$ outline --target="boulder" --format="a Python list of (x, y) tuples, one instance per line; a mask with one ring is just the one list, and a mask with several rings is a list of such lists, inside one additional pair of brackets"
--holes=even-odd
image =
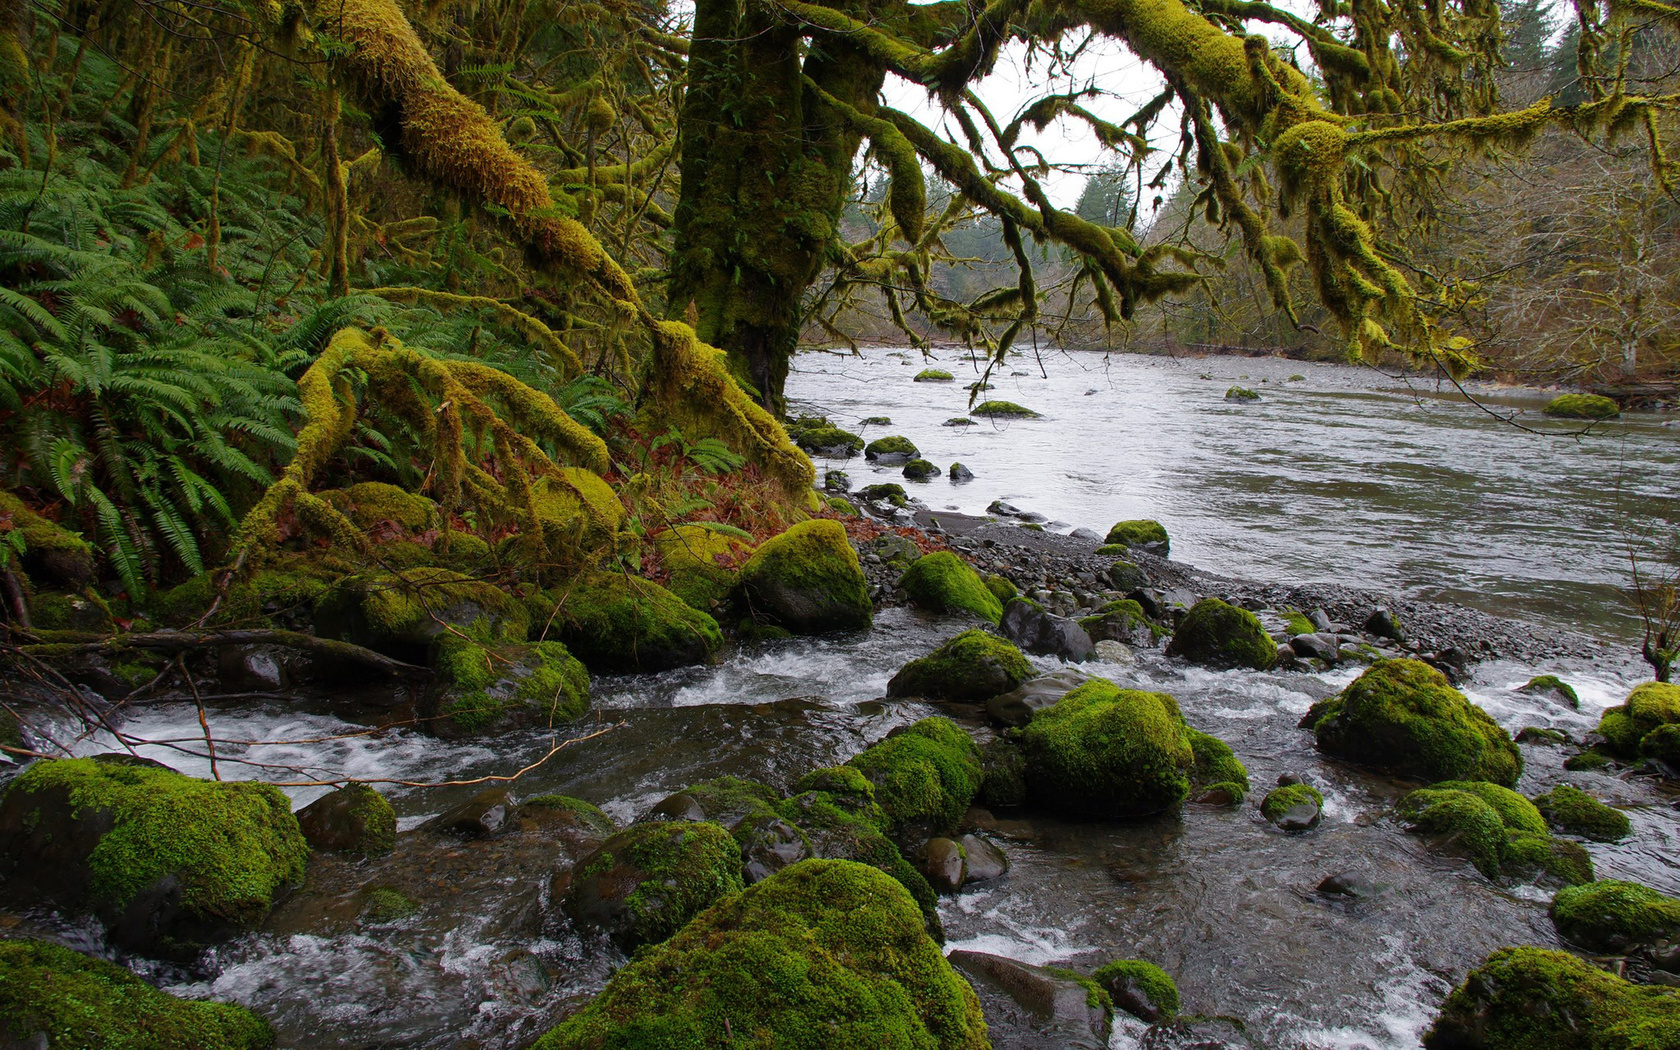
[(614, 975), (600, 995), (538, 1041), (532, 1050), (581, 1050), (609, 1045), (720, 1046), (748, 1041), (761, 1046), (808, 1046), (819, 1032), (822, 1046), (922, 1046), (932, 1050), (981, 1050), (989, 1045), (977, 998), (928, 937), (917, 905), (898, 883), (874, 868), (844, 861), (808, 860), (787, 868), (710, 909), (667, 942), (635, 957)]
[(62, 527), (35, 512), (10, 492), (0, 490), (0, 523), (5, 526), (0, 532), (21, 534), (22, 548), (19, 557), (24, 573), (38, 584), (54, 585), (69, 590), (80, 590), (94, 581), (96, 565), (92, 547), (76, 533)]
[(1079, 619), (1078, 623), (1093, 641), (1116, 641), (1134, 648), (1152, 648), (1169, 633), (1165, 627), (1149, 619), (1138, 602), (1129, 598), (1107, 602), (1098, 608), (1093, 614)]
[(714, 618), (693, 608), (657, 583), (637, 577), (605, 573), (580, 578), (561, 596), (552, 624), (569, 651), (595, 672), (656, 671), (707, 661), (722, 647), (723, 637)]
[(1581, 836), (1602, 842), (1614, 842), (1626, 837), (1631, 829), (1628, 817), (1620, 811), (1604, 804), (1586, 792), (1567, 784), (1561, 784), (1532, 800), (1552, 831)]
[(1245, 668), (1267, 671), (1277, 663), (1277, 646), (1253, 613), (1213, 598), (1206, 598), (1196, 603), (1179, 625), (1167, 647), (1167, 654), (1215, 668)]
[(1447, 781), (1407, 794), (1397, 809), (1408, 830), (1432, 836), (1441, 844), (1466, 854), (1479, 871), (1490, 879), (1521, 879), (1544, 873), (1571, 885), (1592, 880), (1592, 860), (1578, 844), (1552, 838), (1540, 813), (1531, 802), (1502, 785), (1479, 781)]
[(1575, 689), (1555, 675), (1546, 674), (1534, 677), (1517, 691), (1522, 693), (1552, 699), (1573, 709), (1579, 710), (1579, 699)]
[(994, 881), (1003, 877), (1009, 869), (1009, 860), (1000, 848), (989, 840), (973, 834), (964, 834), (959, 841), (965, 861), (965, 884)]
[(971, 629), (955, 636), (926, 656), (913, 660), (898, 671), (888, 683), (887, 696), (915, 696), (948, 701), (981, 702), (1017, 688), (1033, 674), (1032, 665), (1013, 644), (978, 629)]
[(324, 637), (348, 641), (410, 663), (425, 664), (431, 645), (440, 637), (458, 628), (487, 641), (521, 641), (525, 639), (530, 615), (520, 602), (496, 585), (446, 568), (420, 566), (398, 572), (373, 571), (340, 578), (315, 602), (314, 632)]
[(949, 838), (937, 837), (928, 841), (923, 848), (920, 868), (937, 893), (956, 893), (966, 881), (966, 860), (964, 848), (957, 842)]
[(1194, 759), (1190, 777), (1192, 790), (1196, 795), (1197, 801), (1210, 804), (1234, 804), (1242, 802), (1250, 787), (1247, 769), (1224, 741), (1191, 727), (1187, 730)]
[(975, 571), (958, 555), (949, 551), (940, 551), (925, 555), (915, 561), (899, 582), (916, 606), (938, 613), (971, 615), (995, 624), (1001, 619), (1003, 607)]
[(120, 754), (94, 758), (39, 760), (10, 782), (0, 800), (0, 878), (12, 896), (48, 903), (69, 912), (93, 914), (108, 927), (113, 941), (133, 951), (186, 961), (219, 936), (258, 925), (278, 898), (302, 879), (309, 849), (285, 796), (271, 786), (248, 782), (215, 782), (186, 777), (158, 764)]
[(709, 524), (680, 524), (664, 531), (653, 539), (662, 567), (670, 578), (668, 589), (690, 606), (701, 611), (709, 611), (728, 597), (740, 580), (740, 566), (752, 553), (752, 543), (738, 535)]
[(525, 799), (517, 808), (516, 817), (521, 826), (533, 826), (547, 833), (575, 840), (601, 840), (613, 834), (617, 829), (612, 819), (596, 806), (581, 799), (553, 793), (546, 793)]
[[(1680, 684), (1649, 682), (1634, 687), (1623, 705), (1605, 710), (1597, 730), (1605, 739), (1604, 747), (1619, 758), (1636, 759), (1643, 753), (1645, 740), (1663, 726), (1680, 723)], [(1652, 742), (1654, 751), (1663, 743), (1660, 737)]]
[(1014, 402), (999, 400), (987, 400), (979, 403), (970, 410), (970, 414), (976, 416), (1010, 418), (1036, 418), (1041, 414)]
[(727, 829), (710, 822), (658, 822), (639, 823), (612, 835), (574, 867), (561, 904), (567, 915), (582, 926), (604, 930), (626, 950), (666, 940), (702, 911), (725, 896), (742, 891), (742, 858), (739, 844)]
[(1072, 662), (1079, 662), (1090, 658), (1094, 651), (1093, 639), (1079, 622), (1049, 614), (1039, 603), (1016, 597), (1007, 604), (999, 621), (1004, 634), (1028, 652), (1055, 657)]
[(909, 461), (904, 465), (902, 472), (903, 476), (914, 481), (925, 481), (940, 476), (941, 472), (940, 467), (925, 459), (916, 458)]
[(907, 438), (895, 435), (883, 437), (869, 443), (865, 449), (866, 459), (883, 465), (893, 465), (902, 464), (919, 456), (919, 449)]
[(1118, 522), (1107, 533), (1105, 543), (1130, 547), (1139, 547), (1164, 557), (1170, 553), (1170, 540), (1166, 529), (1160, 522), (1150, 519), (1132, 519)]
[(979, 751), (968, 733), (946, 718), (934, 716), (903, 727), (851, 759), (847, 764), (860, 771), (873, 787), (874, 800), (883, 813), (883, 827), (889, 834), (904, 835), (912, 830), (935, 834), (953, 831), (981, 786), (982, 772)]
[(1091, 976), (1109, 995), (1114, 1007), (1148, 1022), (1154, 1022), (1177, 1015), (1180, 1007), (1180, 996), (1175, 981), (1159, 967), (1144, 960), (1129, 959), (1110, 962), (1093, 971)]
[(1315, 788), (1303, 782), (1279, 787), (1267, 794), (1261, 804), (1261, 811), (1266, 820), (1284, 832), (1303, 832), (1317, 826), (1322, 815), (1323, 795)]
[(975, 476), (967, 466), (960, 462), (953, 462), (948, 469), (947, 473), (950, 480), (954, 483), (963, 483), (973, 480)]
[(1076, 816), (1119, 818), (1146, 815), (1175, 807), (1187, 796), (1194, 759), (1188, 731), (1175, 700), (1167, 694), (1124, 690), (1104, 680), (1093, 680), (1073, 690), (1057, 703), (1039, 712), (1019, 734), (1029, 795), (1037, 804)]
[(518, 811), (506, 787), (490, 787), (451, 807), (429, 821), (425, 825), (426, 830), (471, 839), (481, 839), (505, 833), (514, 829), (513, 819)]
[[(1115, 561), (1106, 572), (1107, 579), (1114, 589), (1128, 595), (1145, 588), (1149, 586), (1149, 577), (1143, 569), (1130, 561), (1122, 559)], [(1125, 545), (1113, 545), (1119, 551), (1123, 553), (1126, 549)]]
[(1667, 970), (1680, 970), (1680, 900), (1639, 884), (1620, 880), (1606, 880), (1562, 888), (1552, 902), (1551, 916), (1561, 938), (1588, 951), (1601, 954), (1653, 956)]
[(1108, 1045), (1112, 1005), (1099, 984), (1089, 976), (1063, 967), (1038, 966), (983, 952), (961, 949), (951, 952), (949, 961), (978, 983), (1000, 992), (1034, 1019), (1033, 1027), (1054, 1041), (1044, 1043), (1068, 1050), (1084, 1050)]
[(873, 610), (863, 570), (842, 526), (838, 521), (817, 519), (803, 522), (764, 542), (741, 569), (741, 591), (756, 621), (802, 634), (867, 628), (872, 621)]
[(1542, 409), (1545, 415), (1556, 418), (1595, 420), (1615, 418), (1620, 415), (1620, 407), (1612, 398), (1591, 394), (1564, 394), (1554, 398)]
[(848, 493), (851, 489), (851, 479), (847, 472), (839, 470), (827, 470), (824, 475), (824, 490), (833, 493)]
[(366, 784), (349, 784), (317, 799), (296, 813), (302, 835), (313, 849), (369, 855), (389, 852), (395, 845), (396, 819), (392, 807), (382, 794)]
[(794, 439), (800, 448), (815, 455), (831, 458), (848, 458), (857, 454), (865, 445), (859, 435), (834, 426), (819, 426), (799, 431)]
[(1230, 386), (1224, 396), (1224, 400), (1236, 402), (1251, 402), (1261, 400), (1261, 395), (1252, 389), (1239, 386)]
[(1025, 759), (1017, 743), (1004, 737), (994, 737), (982, 750), (983, 775), (979, 801), (991, 809), (1009, 809), (1021, 806), (1026, 802)]
[(913, 382), (946, 382), (953, 381), (954, 377), (952, 373), (943, 369), (929, 368), (918, 373), (914, 378)]
[(1513, 786), (1523, 766), (1520, 751), (1503, 728), (1451, 686), (1439, 671), (1415, 659), (1379, 659), (1338, 695), (1314, 705), (1300, 724), (1314, 731), (1318, 750), (1350, 761), (1390, 769), (1428, 780), (1478, 780)]
[(469, 638), (450, 634), (439, 641), (434, 661), (438, 671), (437, 679), (423, 697), (419, 707), (427, 731), (444, 738), (501, 733), (516, 729), (570, 724), (585, 716), (590, 707), (590, 678), (586, 668), (562, 643), (550, 641), (504, 646), (483, 646)]

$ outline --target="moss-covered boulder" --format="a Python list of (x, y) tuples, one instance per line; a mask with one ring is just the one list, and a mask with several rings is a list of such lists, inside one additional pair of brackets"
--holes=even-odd
[(945, 369), (929, 368), (921, 371), (914, 377), (913, 382), (949, 382), (954, 380), (954, 375)]
[(1599, 969), (1569, 953), (1530, 947), (1502, 948), (1468, 974), (1464, 982), (1447, 997), (1439, 1017), (1422, 1041), (1426, 1050), (1657, 1050), (1675, 1046), (1680, 1030), (1680, 992), (1669, 988), (1638, 985)]
[(1530, 695), (1554, 699), (1574, 709), (1579, 709), (1579, 698), (1574, 688), (1555, 675), (1547, 674), (1535, 676), (1517, 691)]
[(841, 524), (832, 520), (805, 521), (764, 542), (741, 569), (741, 592), (756, 621), (801, 634), (868, 628), (873, 612), (861, 566)]
[(517, 818), (521, 824), (530, 823), (551, 831), (556, 831), (578, 838), (606, 838), (618, 830), (614, 821), (598, 807), (591, 803), (574, 797), (553, 793), (545, 793), (525, 799), (517, 809)]
[(640, 1047), (748, 1047), (807, 1048), (857, 1046), (950, 1050), (981, 1050), (989, 1045), (977, 998), (928, 937), (916, 904), (899, 884), (872, 867), (843, 861), (811, 860), (790, 867), (709, 910), (670, 941), (630, 961), (593, 1002), (539, 1040), (533, 1050), (597, 1050)]
[(1601, 842), (1617, 841), (1627, 836), (1631, 829), (1628, 817), (1621, 811), (1608, 806), (1581, 789), (1563, 783), (1535, 798), (1534, 804), (1552, 830), (1563, 833), (1583, 836)]
[(669, 577), (668, 589), (695, 609), (709, 612), (735, 589), (740, 579), (740, 566), (752, 553), (752, 543), (736, 533), (710, 524), (681, 524), (666, 530), (655, 537), (654, 544), (662, 567)]
[(566, 725), (583, 717), (590, 708), (589, 673), (562, 643), (552, 641), (502, 646), (483, 645), (467, 636), (449, 635), (438, 641), (435, 660), (439, 676), (419, 706), (426, 730), (444, 738), (505, 732), (512, 729)]
[(895, 731), (848, 762), (873, 785), (873, 795), (882, 812), (884, 829), (891, 835), (938, 834), (953, 831), (981, 786), (982, 770), (978, 748), (967, 732), (946, 718), (934, 716)]
[(970, 629), (954, 637), (927, 655), (912, 661), (899, 670), (888, 683), (887, 696), (918, 696), (939, 700), (982, 702), (1016, 688), (1032, 676), (1033, 670), (1029, 661), (1014, 644), (978, 629)]
[(367, 784), (349, 784), (317, 799), (296, 813), (302, 835), (313, 849), (369, 855), (389, 852), (395, 845), (396, 820), (393, 808), (383, 795)]
[(1037, 418), (1040, 413), (1013, 402), (1001, 400), (986, 400), (974, 406), (970, 411), (971, 415), (990, 417), (1019, 418)]
[(1137, 546), (1154, 551), (1164, 556), (1170, 552), (1170, 540), (1166, 529), (1160, 522), (1149, 519), (1131, 519), (1118, 522), (1111, 527), (1105, 539), (1105, 545), (1116, 545), (1124, 548)]
[(822, 426), (801, 430), (794, 439), (800, 448), (817, 455), (833, 458), (850, 458), (863, 449), (864, 443), (860, 436), (836, 426)]
[(1242, 403), (1261, 400), (1261, 396), (1256, 390), (1235, 385), (1228, 388), (1224, 396), (1224, 400)]
[(950, 551), (939, 551), (919, 557), (899, 581), (915, 605), (936, 612), (955, 615), (968, 614), (995, 624), (1001, 620), (1003, 606), (974, 570), (960, 556)]
[(1177, 1015), (1180, 1008), (1180, 995), (1174, 980), (1161, 968), (1144, 960), (1126, 959), (1108, 963), (1094, 970), (1091, 976), (1108, 994), (1115, 1007), (1150, 1023)]
[(493, 584), (451, 570), (434, 567), (419, 567), (398, 572), (375, 571), (340, 578), (316, 603), (314, 614), (315, 632), (325, 637), (345, 640), (411, 663), (424, 663), (431, 643), (454, 628), (471, 628), (478, 636), (494, 640), (523, 641), (530, 617), (522, 603)]
[(0, 541), (15, 549), (16, 537), (21, 537), (20, 563), (26, 575), (38, 584), (59, 586), (72, 590), (79, 590), (94, 581), (95, 561), (92, 547), (76, 533), (58, 525), (32, 510), (13, 494), (0, 490)]
[[(569, 560), (587, 560), (611, 553), (617, 547), (617, 537), (627, 518), (627, 513), (615, 492), (600, 476), (583, 467), (562, 467), (555, 473), (539, 479), (532, 487), (532, 501), (540, 534), (514, 538), (512, 549), (516, 557), (534, 558), (541, 564), (551, 559)], [(533, 543), (539, 538), (543, 545), (539, 551)]]
[(1554, 398), (1542, 409), (1545, 415), (1556, 418), (1598, 420), (1614, 418), (1620, 415), (1620, 406), (1612, 399), (1601, 395), (1585, 394), (1564, 394)]
[(320, 497), (324, 499), (360, 529), (385, 539), (440, 527), (437, 505), (432, 500), (387, 483), (369, 481), (319, 493)]
[(1061, 701), (1039, 712), (1020, 733), (1029, 797), (1040, 806), (1080, 816), (1118, 818), (1147, 815), (1177, 806), (1187, 795), (1195, 759), (1188, 730), (1175, 700), (1167, 694), (1122, 689), (1105, 680), (1093, 680), (1069, 692)]
[(938, 466), (930, 461), (918, 458), (908, 461), (904, 466), (902, 472), (903, 476), (912, 481), (924, 481), (941, 476), (942, 471)]
[(1631, 760), (1641, 756), (1644, 740), (1663, 726), (1680, 723), (1680, 684), (1648, 682), (1635, 687), (1624, 704), (1604, 711), (1597, 730), (1605, 738), (1604, 747), (1618, 757)]
[(1452, 686), (1441, 672), (1420, 661), (1408, 659), (1379, 659), (1338, 695), (1313, 706), (1301, 725), (1314, 731), (1318, 750), (1350, 761), (1395, 770), (1427, 780), (1479, 780), (1512, 787), (1523, 769), (1520, 752), (1505, 730)]
[(1323, 796), (1316, 788), (1304, 783), (1295, 783), (1277, 787), (1266, 795), (1260, 806), (1262, 814), (1268, 822), (1286, 832), (1299, 832), (1309, 830), (1318, 824), (1322, 814)]
[(865, 448), (866, 459), (887, 465), (906, 462), (919, 456), (919, 449), (908, 438), (897, 435), (883, 437), (869, 443)]
[(1680, 969), (1680, 952), (1675, 943), (1680, 940), (1680, 900), (1639, 884), (1620, 880), (1605, 880), (1564, 888), (1555, 896), (1550, 913), (1561, 937), (1590, 952), (1623, 955), (1656, 955), (1666, 969)]
[(569, 590), (562, 592), (553, 623), (566, 647), (594, 672), (657, 671), (708, 661), (722, 646), (722, 635), (715, 620), (705, 612), (698, 611), (661, 586), (645, 579), (617, 574), (601, 574), (577, 580)]
[(1530, 801), (1502, 785), (1478, 781), (1446, 781), (1408, 794), (1401, 802), (1397, 812), (1411, 831), (1434, 836), (1443, 844), (1464, 852), (1480, 872), (1491, 879), (1526, 879), (1544, 873), (1571, 885), (1592, 880), (1591, 859), (1577, 843), (1552, 838), (1538, 809)]
[(1206, 598), (1196, 603), (1178, 626), (1167, 646), (1167, 655), (1179, 657), (1214, 668), (1245, 668), (1267, 671), (1277, 663), (1277, 647), (1255, 614), (1215, 598)]
[(743, 888), (740, 845), (728, 830), (714, 823), (657, 821), (636, 824), (613, 835), (574, 867), (561, 902), (566, 913), (580, 925), (604, 930), (626, 949), (665, 940), (716, 901)]
[(1165, 627), (1149, 618), (1136, 600), (1120, 599), (1105, 603), (1092, 614), (1079, 619), (1079, 623), (1093, 641), (1112, 640), (1137, 648), (1151, 648), (1169, 633)]
[(1215, 797), (1209, 792), (1215, 792), (1229, 799), (1230, 803), (1241, 803), (1246, 796), (1250, 785), (1247, 769), (1227, 743), (1211, 735), (1191, 727), (1187, 730), (1194, 760), (1191, 772), (1191, 789), (1199, 796)]
[(308, 848), (285, 795), (263, 783), (198, 781), (148, 761), (122, 755), (37, 761), (10, 783), (0, 801), (0, 876), (13, 894), (97, 917), (109, 928), (114, 941), (141, 953), (190, 960), (209, 940), (260, 923), (280, 894), (302, 879)]
[(49, 1050), (264, 1050), (275, 1040), (267, 1023), (240, 1005), (184, 1000), (158, 990), (123, 967), (46, 942), (25, 940), (0, 941), (0, 1046)]

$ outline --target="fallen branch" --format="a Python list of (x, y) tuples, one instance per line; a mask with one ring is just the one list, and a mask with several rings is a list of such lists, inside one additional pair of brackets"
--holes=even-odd
[(244, 630), (166, 631), (119, 634), (99, 641), (14, 646), (15, 651), (38, 659), (62, 656), (74, 653), (121, 653), (131, 649), (149, 649), (178, 653), (195, 649), (242, 645), (269, 645), (300, 650), (340, 659), (378, 670), (393, 677), (419, 679), (432, 677), (431, 669), (399, 661), (353, 643), (323, 638), (301, 632), (269, 629)]

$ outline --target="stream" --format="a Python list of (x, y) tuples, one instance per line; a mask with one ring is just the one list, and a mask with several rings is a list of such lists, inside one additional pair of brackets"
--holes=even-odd
[[(798, 358), (789, 394), (852, 430), (865, 415), (891, 416), (864, 436), (905, 433), (942, 467), (961, 459), (978, 477), (959, 487), (942, 478), (912, 491), (932, 508), (978, 513), (998, 497), (1046, 515), (1060, 531), (1152, 516), (1168, 525), (1175, 558), (1219, 573), (1285, 582), (1323, 580), (1450, 601), (1624, 642), (1637, 626), (1621, 594), (1627, 559), (1617, 528), (1650, 526), (1671, 508), (1680, 483), (1680, 431), (1659, 415), (1633, 415), (1578, 438), (1527, 435), (1456, 397), (1358, 368), (1248, 359), (1175, 360), (1057, 355), (1043, 379), (1027, 357), (989, 393), (1043, 411), (1043, 419), (941, 428), (966, 408), (966, 383), (912, 384), (922, 356), (879, 350), (860, 359), (809, 353)], [(1447, 991), (1491, 950), (1512, 943), (1558, 946), (1541, 889), (1499, 886), (1401, 830), (1388, 811), (1410, 785), (1320, 758), (1297, 719), (1358, 673), (1213, 672), (1151, 651), (1130, 662), (1080, 664), (1081, 672), (1176, 696), (1190, 723), (1227, 741), (1248, 768), (1255, 792), (1242, 807), (1185, 806), (1180, 815), (1126, 824), (1073, 823), (1045, 816), (972, 815), (1012, 861), (1007, 878), (941, 899), (947, 946), (1090, 969), (1112, 958), (1149, 958), (1177, 979), (1187, 1012), (1235, 1016), (1265, 1048), (1415, 1048)], [(416, 830), (386, 859), (331, 862), (259, 932), (220, 947), (199, 974), (130, 961), (174, 993), (240, 1001), (268, 1017), (286, 1048), (521, 1048), (600, 988), (624, 956), (602, 938), (577, 931), (550, 902), (549, 880), (565, 845), (518, 836), (471, 844)], [(727, 774), (786, 787), (810, 768), (841, 762), (895, 727), (940, 712), (987, 733), (974, 714), (882, 697), (891, 674), (966, 626), (959, 620), (888, 607), (866, 633), (730, 646), (718, 664), (644, 676), (596, 677), (592, 720), (566, 736), (609, 730), (565, 749), (518, 781), (517, 797), (557, 791), (597, 803), (622, 825), (686, 783)], [(349, 693), (211, 705), (217, 737), (254, 742), (220, 750), (222, 777), (372, 777), (430, 783), (508, 773), (543, 758), (557, 740), (537, 731), (448, 743), (402, 727), (369, 732), (383, 712)], [(1464, 692), (1512, 732), (1533, 724), (1583, 734), (1642, 677), (1638, 664), (1567, 661), (1539, 668), (1499, 659), (1478, 665)], [(1521, 792), (1532, 796), (1566, 779), (1627, 810), (1635, 833), (1621, 844), (1587, 844), (1599, 872), (1680, 894), (1680, 815), (1658, 782), (1562, 771), (1563, 749), (1525, 744)], [(208, 762), (185, 753), (202, 732), (192, 703), (153, 703), (130, 714), (124, 731), (163, 743), (139, 750), (190, 775), (209, 776)], [(1327, 797), (1323, 824), (1304, 835), (1284, 835), (1259, 816), (1257, 801), (1282, 773), (1307, 777)], [(997, 1048), (1088, 1045), (982, 992)], [(406, 832), (482, 789), (383, 785)], [(371, 929), (354, 920), (367, 886), (399, 885), (424, 903), (414, 918)], [(1548, 433), (1580, 428), (1540, 420), (1541, 394), (1490, 390), (1490, 405)], [(1580, 692), (1581, 710), (1514, 691), (1537, 672), (1559, 673)], [(1326, 875), (1357, 874), (1374, 888), (1358, 902), (1335, 901), (1314, 891)], [(99, 951), (93, 930), (35, 915), (25, 923)], [(841, 465), (857, 483), (900, 478), (857, 457)], [(1142, 1029), (1118, 1016), (1110, 1047), (1136, 1047)], [(1248, 406), (1225, 403), (1222, 391), (1238, 381), (1264, 395)], [(287, 788), (299, 807), (326, 789)], [(96, 736), (77, 745), (83, 754), (111, 748)]]

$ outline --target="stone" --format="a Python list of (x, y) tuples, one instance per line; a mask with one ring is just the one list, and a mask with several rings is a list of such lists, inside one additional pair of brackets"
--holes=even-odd
[(873, 608), (862, 568), (841, 524), (834, 520), (816, 519), (800, 523), (762, 543), (741, 569), (741, 591), (756, 621), (802, 634), (867, 628), (872, 621)]
[(1072, 662), (1087, 660), (1094, 652), (1094, 644), (1091, 637), (1080, 624), (1071, 620), (1051, 615), (1035, 603), (1017, 598), (1005, 607), (999, 624), (1004, 634), (1030, 653), (1052, 656)]
[(953, 462), (948, 470), (948, 476), (953, 483), (965, 483), (974, 479), (975, 475), (968, 467), (960, 462)]
[(1009, 860), (1000, 848), (989, 840), (974, 834), (964, 834), (959, 841), (964, 853), (966, 867), (965, 884), (995, 881), (1003, 877), (1009, 869)]
[(510, 820), (516, 809), (507, 788), (491, 787), (450, 808), (425, 824), (427, 830), (473, 839), (495, 836), (513, 829)]
[(929, 840), (923, 848), (922, 871), (935, 890), (940, 893), (956, 893), (965, 881), (966, 867), (963, 849), (958, 843), (948, 838), (938, 837)]
[(560, 905), (580, 925), (603, 930), (626, 949), (665, 940), (714, 902), (743, 888), (741, 847), (728, 831), (716, 824), (704, 822), (653, 822), (636, 824), (608, 838), (575, 866)]
[(314, 849), (365, 854), (389, 852), (395, 844), (396, 820), (390, 803), (376, 790), (366, 784), (350, 784), (325, 795), (299, 810), (296, 816), (304, 837)]

